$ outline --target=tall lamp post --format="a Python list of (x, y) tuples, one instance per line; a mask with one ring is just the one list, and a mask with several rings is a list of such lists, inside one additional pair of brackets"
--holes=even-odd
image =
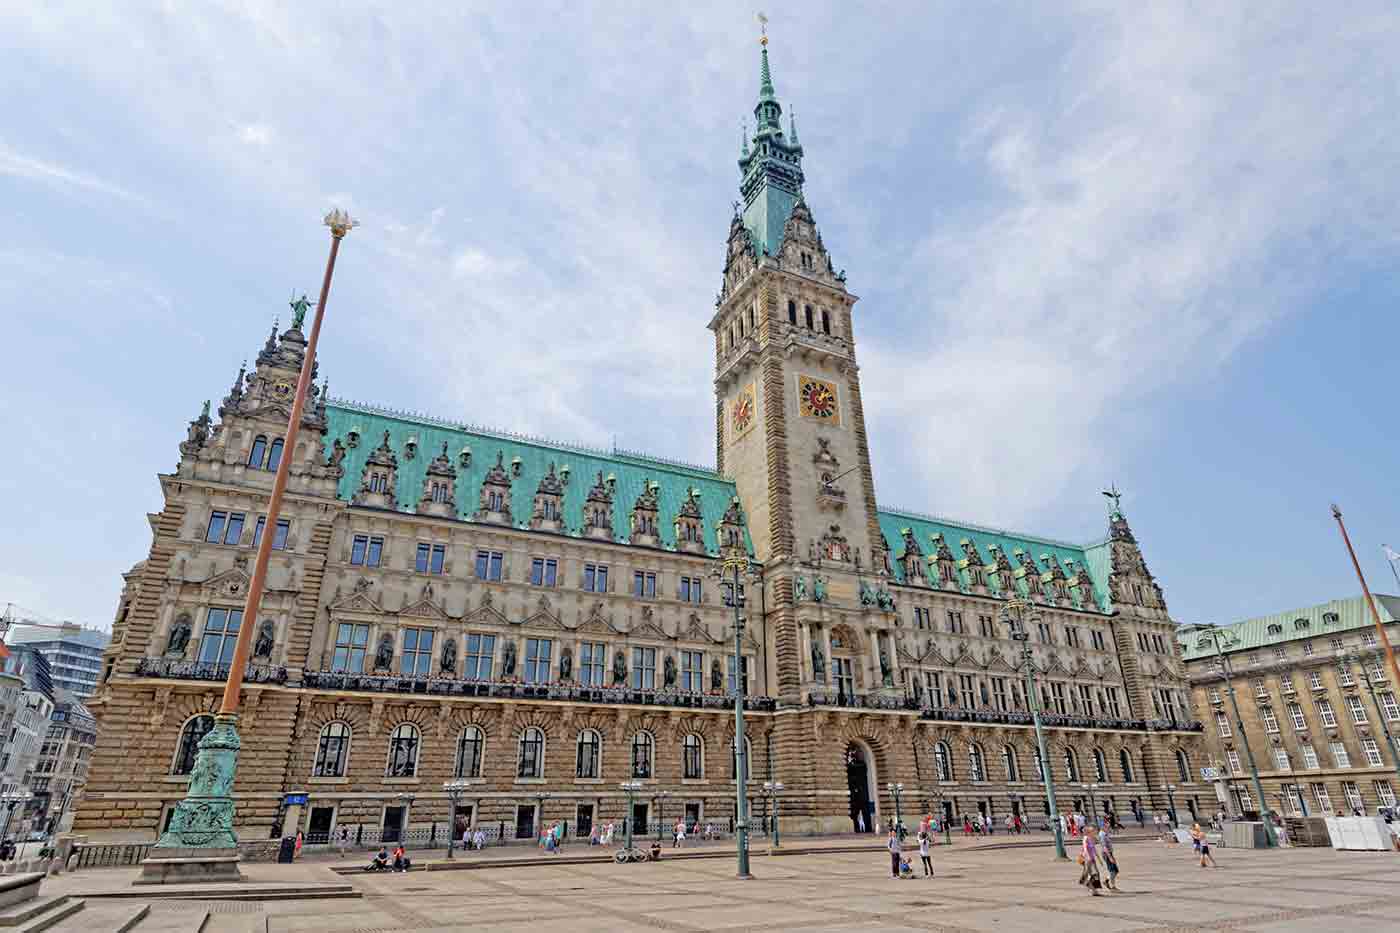
[(657, 812), (657, 838), (658, 842), (662, 840), (665, 821), (664, 812), (664, 804), (666, 800), (670, 795), (670, 791), (661, 790), (656, 793), (654, 799), (658, 805)]
[(536, 842), (539, 843), (540, 833), (544, 832), (545, 826), (544, 807), (545, 801), (552, 798), (552, 793), (542, 791), (535, 794), (537, 801), (538, 831), (536, 835)]
[(452, 859), (457, 830), (456, 821), (458, 802), (471, 785), (469, 781), (462, 779), (444, 783), (443, 788), (450, 800), (451, 809), (449, 815), (449, 841), (446, 858)]
[(636, 792), (642, 789), (643, 785), (638, 781), (627, 781), (619, 784), (619, 788), (627, 793), (628, 809), (624, 819), (624, 824), (626, 832), (624, 852), (617, 853), (617, 861), (624, 861), (624, 855), (630, 858), (634, 853), (633, 842), (633, 829), (634, 799)]
[(773, 848), (780, 848), (779, 814), (780, 794), (784, 788), (784, 784), (779, 781), (766, 781), (763, 786), (765, 792), (769, 797), (770, 801), (771, 823), (770, 840)]
[(887, 784), (887, 790), (893, 795), (896, 808), (896, 815), (895, 828), (900, 839), (902, 839), (904, 834), (902, 820), (902, 809), (901, 798), (904, 785), (896, 782)]
[(14, 810), (20, 804), (32, 798), (32, 793), (24, 791), (7, 791), (0, 795), (0, 802), (6, 806), (6, 816), (3, 830), (0, 830), (0, 843), (4, 842), (7, 837)]
[(710, 576), (729, 588), (724, 601), (733, 608), (735, 690), (734, 694), (735, 732), (736, 821), (737, 862), (736, 877), (745, 881), (750, 878), (747, 785), (749, 771), (744, 733), (744, 704), (745, 696), (743, 655), (741, 642), (744, 626), (742, 584), (742, 576), (749, 567), (748, 557), (741, 545), (732, 545), (725, 548)]
[(1169, 813), (1172, 823), (1173, 828), (1179, 828), (1179, 823), (1174, 801), (1174, 792), (1176, 788), (1174, 784), (1168, 783), (1166, 787), (1168, 797), (1169, 809)]
[(1230, 700), (1251, 772), (1253, 785), (1261, 807), (1267, 847), (1276, 847), (1277, 843), (1270, 815), (1267, 811), (1267, 801), (1259, 775), (1256, 760), (1245, 729), (1231, 675), (1231, 668), (1223, 649), (1231, 637), (1218, 626), (1213, 624), (1205, 624), (1202, 629), (1211, 635), (1219, 662), (1227, 694)]
[[(261, 537), (247, 591), (238, 634), (214, 728), (200, 741), (186, 796), (178, 804), (167, 831), (163, 833), (153, 850), (146, 879), (179, 881), (190, 875), (181, 863), (203, 854), (213, 862), (191, 868), (203, 877), (242, 880), (236, 866), (238, 837), (234, 829), (235, 808), (233, 790), (240, 744), (237, 725), (242, 683), (247, 666), (275, 536), (272, 532), (279, 517), (314, 368), (317, 347), (340, 242), (357, 223), (346, 213), (336, 208), (323, 218), (332, 236), (322, 284), (292, 403), (284, 440), (285, 455), (281, 457), (266, 507), (266, 533)], [(295, 303), (299, 319), (306, 311), (305, 298)]]
[(1087, 783), (1080, 786), (1088, 790), (1091, 800), (1091, 812), (1095, 827), (1099, 825), (1100, 815), (1097, 806), (1095, 793), (1100, 785), (1096, 783)]
[(1365, 661), (1375, 658), (1374, 654), (1362, 657), (1350, 652), (1344, 657), (1338, 657), (1339, 672), (1345, 669), (1346, 665), (1353, 663), (1357, 665), (1370, 695), (1390, 753), (1392, 765), (1400, 778), (1400, 753), (1397, 753), (1396, 741), (1388, 726), (1384, 708), (1379, 700), (1372, 677), (1366, 670)]
[(1050, 821), (1055, 837), (1056, 859), (1068, 859), (1055, 798), (1052, 766), (1048, 756), (1038, 697), (1032, 680), (1033, 654), (1023, 616), (1034, 611), (1034, 604), (1019, 597), (1012, 597), (999, 611), (1000, 621), (1010, 629), (1012, 639), (1020, 643), (1021, 647), (1026, 696), (1032, 713), (1041, 765), (1042, 777), (1050, 810)]

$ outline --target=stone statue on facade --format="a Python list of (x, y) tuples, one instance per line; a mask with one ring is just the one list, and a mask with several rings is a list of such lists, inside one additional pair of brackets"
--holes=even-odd
[(620, 686), (625, 685), (627, 678), (627, 671), (625, 653), (619, 649), (614, 655), (613, 660), (612, 677), (614, 686)]
[(826, 668), (825, 656), (822, 645), (822, 632), (818, 629), (814, 629), (811, 638), (811, 655), (812, 667), (817, 679), (824, 679)]
[(806, 600), (807, 596), (807, 585), (805, 576), (801, 575), (794, 576), (794, 601), (799, 602)]
[(448, 673), (456, 674), (457, 646), (456, 638), (448, 638), (444, 640), (443, 647), (440, 659), (440, 671)]
[(718, 693), (723, 691), (724, 683), (723, 669), (720, 660), (716, 658), (712, 662), (710, 678), (710, 687), (711, 691)]
[(670, 688), (674, 687), (677, 679), (677, 670), (675, 661), (673, 655), (667, 654), (665, 657), (663, 667), (663, 682), (665, 687)]
[(332, 448), (327, 461), (327, 466), (336, 469), (342, 469), (341, 464), (346, 454), (346, 448), (339, 438), (333, 441)]
[(561, 652), (559, 664), (559, 677), (561, 681), (570, 681), (572, 678), (572, 667), (573, 663), (572, 648), (566, 645)]
[(388, 670), (392, 668), (393, 658), (393, 637), (386, 633), (381, 639), (376, 650), (374, 665), (374, 670)]
[(290, 306), (293, 311), (291, 327), (298, 330), (302, 328), (306, 314), (312, 303), (308, 300), (307, 296), (304, 294), (290, 302)]
[(274, 623), (270, 620), (264, 620), (261, 625), (254, 645), (253, 654), (255, 658), (270, 659), (272, 654), (274, 643)]
[(183, 614), (175, 621), (170, 633), (165, 654), (169, 655), (183, 657), (192, 635), (192, 627), (189, 615)]
[(879, 659), (882, 682), (885, 687), (893, 687), (893, 678), (891, 666), (886, 652), (883, 648), (880, 650)]
[(859, 601), (861, 605), (867, 607), (876, 605), (877, 601), (876, 594), (868, 584), (863, 579), (859, 585)]
[(813, 580), (813, 595), (812, 597), (815, 602), (821, 603), (825, 602), (827, 594), (826, 581), (820, 574), (815, 574)]
[(516, 664), (516, 647), (514, 641), (506, 641), (504, 647), (502, 665), (502, 674), (505, 678), (514, 676)]

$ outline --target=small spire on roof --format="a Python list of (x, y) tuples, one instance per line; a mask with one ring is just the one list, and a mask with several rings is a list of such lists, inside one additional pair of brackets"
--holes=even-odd
[(746, 158), (749, 154), (749, 151), (747, 143), (747, 126), (746, 119), (741, 121), (741, 156)]
[(798, 136), (795, 124), (795, 111), (790, 111), (790, 130), (789, 135), (791, 145), (798, 146)]

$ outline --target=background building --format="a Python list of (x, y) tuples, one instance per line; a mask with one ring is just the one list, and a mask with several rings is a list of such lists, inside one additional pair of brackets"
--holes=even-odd
[(71, 623), (52, 624), (35, 622), (20, 615), (4, 638), (6, 644), (27, 646), (44, 655), (49, 663), (50, 674), (55, 688), (66, 691), (76, 698), (81, 699), (90, 696), (100, 676), (103, 652), (111, 638), (108, 632)]
[[(1396, 768), (1388, 750), (1385, 731), (1400, 729), (1400, 703), (1367, 605), (1361, 596), (1250, 619), (1223, 627), (1222, 643), (1245, 727), (1242, 737), (1231, 707), (1213, 637), (1200, 626), (1183, 626), (1179, 638), (1190, 678), (1193, 707), (1205, 722), (1210, 761), (1224, 777), (1216, 784), (1220, 800), (1230, 814), (1257, 810), (1243, 738), (1247, 738), (1256, 760), (1269, 809), (1292, 815), (1324, 815), (1361, 809), (1367, 812), (1395, 804)], [(1392, 645), (1400, 646), (1400, 597), (1376, 595), (1376, 602)]]
[(39, 802), (33, 795), (33, 779), (54, 704), (54, 694), (46, 657), (27, 647), (13, 647), (0, 661), (0, 730), (0, 786), (0, 795), (29, 795), (8, 814), (8, 837), (19, 838), (31, 830)]
[[(89, 705), (102, 723), (91, 777), (74, 827), (82, 833), (153, 836), (167, 821), (207, 732), (240, 627), (256, 626), (243, 697), (237, 821), (246, 839), (305, 828), (313, 840), (340, 825), (386, 833), (476, 823), (528, 840), (545, 820), (564, 819), (580, 834), (597, 820), (686, 818), (723, 824), (733, 815), (735, 781), (782, 781), (785, 822), (793, 832), (848, 831), (917, 810), (1046, 813), (1019, 649), (997, 617), (1011, 596), (1032, 602), (1030, 670), (1048, 715), (1051, 769), (1066, 807), (1165, 808), (1167, 782), (1191, 783), (1201, 756), (1169, 612), (1115, 495), (1102, 540), (1079, 545), (879, 506), (875, 495), (855, 348), (854, 303), (802, 196), (802, 151), (794, 130), (784, 133), (765, 48), (754, 132), (740, 151), (742, 205), (729, 226), (720, 296), (695, 322), (715, 334), (716, 469), (615, 450), (592, 450), (329, 397), (314, 386), (295, 448), (281, 440), (306, 345), (300, 305), (287, 329), (270, 333), (251, 371), (240, 370), (214, 416), (208, 402), (189, 426), (176, 471), (159, 477), (163, 498), (148, 555), (126, 574), (101, 682)], [(746, 627), (736, 648), (734, 612), (711, 573), (722, 550), (747, 552)], [(259, 618), (241, 618), (255, 544), (271, 533), (273, 554)], [(264, 515), (280, 458), (291, 457), (286, 509), (273, 529)], [(740, 683), (749, 695), (749, 747), (735, 755), (731, 697)], [(454, 810), (441, 785), (454, 777), (471, 785)], [(618, 781), (643, 782), (630, 808)]]
[(56, 834), (65, 831), (71, 826), (77, 800), (87, 780), (91, 754), (96, 741), (96, 720), (79, 700), (65, 691), (57, 691), (47, 734), (41, 746), (32, 782), (32, 791), (35, 797), (32, 813), (33, 826)]

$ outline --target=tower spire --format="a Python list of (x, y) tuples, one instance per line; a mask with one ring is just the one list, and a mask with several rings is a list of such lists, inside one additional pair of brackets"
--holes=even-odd
[(761, 26), (760, 91), (754, 110), (756, 125), (752, 139), (743, 141), (739, 163), (744, 209), (744, 221), (760, 254), (776, 254), (788, 216), (800, 195), (803, 179), (801, 164), (802, 150), (795, 139), (785, 138), (781, 124), (782, 108), (776, 97), (768, 54), (765, 16), (758, 18)]

